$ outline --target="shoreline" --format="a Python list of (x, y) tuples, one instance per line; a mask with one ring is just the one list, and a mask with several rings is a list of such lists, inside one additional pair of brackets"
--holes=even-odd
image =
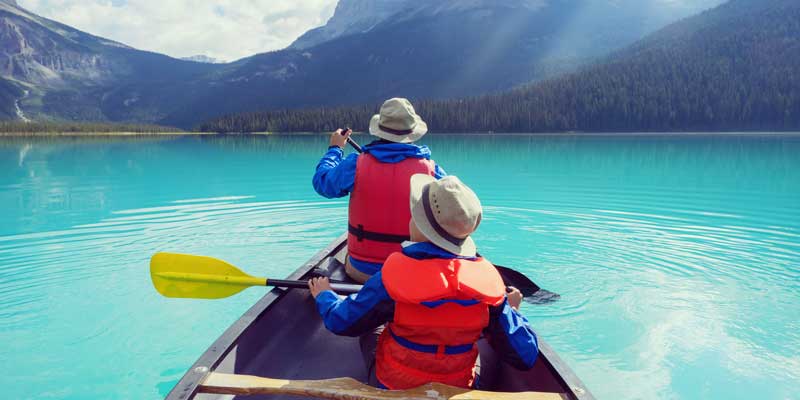
[(185, 136), (208, 135), (216, 135), (216, 133), (192, 132), (0, 132), (0, 138), (7, 137), (79, 137), (84, 136), (89, 137), (112, 136), (117, 136), (121, 137), (130, 136)]

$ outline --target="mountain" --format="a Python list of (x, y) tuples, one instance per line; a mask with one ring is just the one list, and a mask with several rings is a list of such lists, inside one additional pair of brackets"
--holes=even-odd
[[(377, 102), (393, 96), (441, 99), (500, 92), (521, 84), (574, 70), (578, 65), (609, 53), (672, 21), (722, 1), (711, 0), (341, 0), (328, 24), (302, 36), (289, 49), (260, 54), (229, 64), (197, 63), (133, 49), (120, 43), (97, 37), (27, 12), (9, 0), (0, 1), (0, 77), (19, 90), (4, 94), (15, 98), (24, 114), (36, 120), (47, 119), (154, 123), (189, 128), (206, 119), (233, 112)], [(0, 99), (0, 109), (9, 109), (9, 103)]]
[[(674, 21), (720, 4), (723, 0), (676, 1), (664, 0), (635, 1), (620, 0), (507, 0), (500, 2), (493, 0), (469, 0), (451, 1), (429, 0), (340, 0), (333, 16), (326, 25), (312, 30), (301, 36), (291, 45), (290, 49), (306, 49), (338, 38), (361, 33), (368, 33), (384, 25), (399, 22), (414, 24), (416, 19), (430, 17), (447, 13), (477, 9), (487, 10), (497, 6), (518, 7), (534, 10), (548, 8), (559, 8), (570, 10), (568, 18), (561, 21), (555, 46), (563, 53), (556, 55), (562, 57), (585, 57), (585, 53), (603, 53), (610, 48), (618, 48), (637, 40), (645, 34), (660, 28)], [(500, 24), (503, 20), (485, 20), (489, 24)], [(487, 29), (485, 23), (480, 29)]]
[[(800, 130), (800, 2), (793, 0), (732, 0), (722, 6), (671, 25), (589, 67), (576, 72), (497, 95), (475, 97), (462, 100), (426, 101), (417, 103), (417, 110), (427, 121), (432, 130), (456, 132), (495, 131), (499, 132), (622, 131), (691, 131)], [(212, 131), (308, 131), (329, 130), (346, 124), (363, 131), (378, 103), (363, 106), (244, 114), (225, 117), (206, 123), (202, 129)]]
[[(239, 111), (353, 104), (378, 101), (395, 96), (426, 98), (449, 98), (503, 91), (517, 85), (572, 70), (582, 62), (600, 56), (634, 41), (695, 9), (675, 6), (683, 2), (651, 0), (508, 0), (500, 2), (492, 0), (374, 1), (341, 0), (336, 12), (327, 25), (314, 32), (328, 32), (330, 40), (308, 47), (313, 40), (303, 37), (290, 49), (257, 55), (237, 62), (182, 89), (195, 94), (189, 102), (179, 107), (160, 123), (186, 127), (213, 116)], [(719, 0), (693, 1), (693, 7), (718, 3)], [(348, 19), (357, 10), (364, 10), (368, 18)], [(166, 97), (154, 93), (154, 103)], [(364, 20), (378, 22), (366, 26)]]
[[(28, 92), (24, 99), (19, 96), (20, 105), (26, 114), (38, 119), (95, 120), (114, 120), (115, 108), (137, 108), (135, 95), (118, 104), (109, 104), (105, 101), (119, 85), (127, 85), (140, 83), (169, 85), (187, 80), (212, 70), (212, 66), (179, 60), (158, 54), (136, 50), (120, 43), (88, 34), (57, 22), (35, 15), (21, 8), (12, 0), (1, 0), (0, 8), (0, 77), (18, 89), (17, 94)], [(140, 110), (130, 115), (137, 115), (146, 120), (156, 120), (160, 110)], [(4, 97), (15, 94), (4, 90)]]

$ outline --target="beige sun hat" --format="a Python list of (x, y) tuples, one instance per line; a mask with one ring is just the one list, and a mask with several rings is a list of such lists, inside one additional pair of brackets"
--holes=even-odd
[(374, 115), (371, 120), (369, 129), (371, 134), (380, 138), (394, 142), (401, 143), (411, 143), (418, 140), (427, 133), (428, 129), (427, 124), (416, 113), (411, 103), (406, 98), (393, 98), (385, 101), (380, 110), (380, 114)]
[(412, 218), (420, 231), (433, 243), (439, 247), (457, 255), (471, 257), (476, 256), (476, 246), (470, 236), (477, 228), (481, 221), (482, 215), (482, 207), (476, 194), (455, 176), (449, 176), (438, 180), (426, 174), (414, 174), (411, 179), (411, 191), (410, 202)]

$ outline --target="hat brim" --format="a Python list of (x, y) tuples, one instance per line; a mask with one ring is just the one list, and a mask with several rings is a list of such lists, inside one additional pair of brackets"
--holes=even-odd
[(449, 252), (460, 256), (471, 257), (476, 256), (477, 249), (475, 243), (471, 237), (467, 237), (462, 245), (458, 246), (450, 242), (437, 233), (428, 219), (421, 199), (424, 188), (431, 183), (436, 181), (436, 178), (426, 174), (416, 174), (411, 177), (410, 206), (412, 218), (419, 231), (435, 245)]
[(428, 130), (427, 124), (418, 116), (415, 117), (416, 123), (412, 133), (403, 135), (398, 135), (383, 131), (380, 127), (380, 115), (374, 115), (371, 120), (369, 130), (370, 134), (379, 138), (398, 143), (411, 143), (415, 142), (424, 136)]

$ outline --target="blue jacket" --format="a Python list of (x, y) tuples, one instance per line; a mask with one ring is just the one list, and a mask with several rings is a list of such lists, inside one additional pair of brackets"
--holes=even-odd
[[(359, 336), (393, 320), (395, 302), (388, 294), (383, 284), (380, 271), (370, 279), (358, 293), (341, 299), (334, 291), (326, 291), (319, 294), (316, 300), (317, 309), (324, 320), (325, 326), (336, 335)], [(489, 342), (502, 359), (516, 368), (524, 370), (532, 368), (538, 355), (538, 343), (535, 332), (531, 328), (527, 319), (512, 308), (506, 299), (501, 305), (490, 307), (490, 321), (484, 332)], [(403, 248), (403, 252), (406, 256), (417, 259), (442, 258), (460, 258), (429, 243), (417, 243)]]
[[(336, 146), (331, 146), (318, 164), (313, 179), (313, 186), (316, 192), (327, 198), (338, 198), (346, 196), (352, 191), (355, 181), (358, 153), (351, 154), (345, 158), (343, 149)], [(431, 159), (431, 150), (426, 146), (420, 146), (413, 144), (394, 143), (382, 140), (378, 140), (364, 146), (364, 151), (384, 163), (398, 163), (408, 158)], [(446, 175), (445, 171), (437, 165), (435, 169), (435, 178), (440, 179)]]

